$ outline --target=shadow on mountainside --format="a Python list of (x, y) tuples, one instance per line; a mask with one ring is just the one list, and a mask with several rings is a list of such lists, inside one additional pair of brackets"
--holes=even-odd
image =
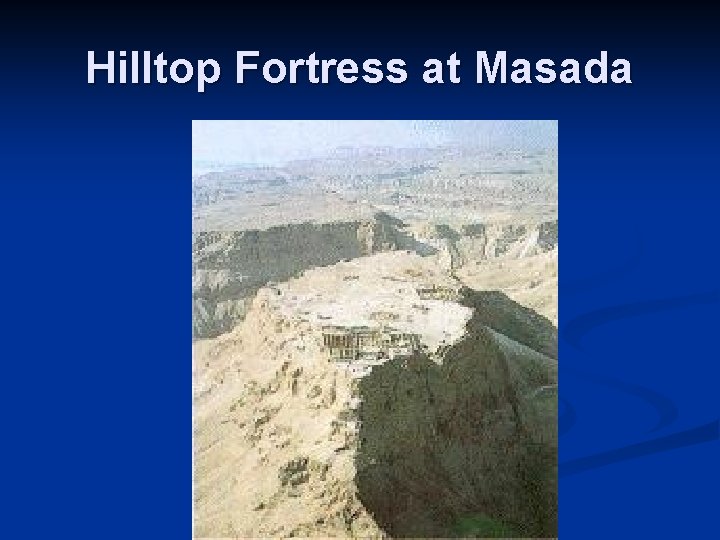
[(360, 499), (386, 533), (394, 537), (507, 536), (524, 537), (557, 537), (557, 432), (556, 427), (557, 331), (549, 321), (497, 292), (479, 292), (465, 289), (463, 302), (475, 309), (464, 338), (449, 349), (440, 366), (423, 355), (388, 361), (359, 382), (361, 399), (357, 481)]

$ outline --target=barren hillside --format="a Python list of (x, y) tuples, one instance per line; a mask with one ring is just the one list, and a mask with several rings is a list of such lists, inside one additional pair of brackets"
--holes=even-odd
[(315, 537), (553, 537), (557, 535), (557, 162), (556, 151), (482, 151), (471, 147), (339, 149), (325, 158), (297, 160), (277, 167), (250, 166), (199, 176), (193, 179), (193, 387), (194, 537), (200, 538)]
[[(373, 255), (306, 272), (303, 276), (260, 290), (242, 323), (229, 333), (194, 344), (195, 536), (201, 537), (316, 536), (454, 536), (463, 520), (485, 515), (520, 535), (554, 536), (554, 422), (556, 371), (556, 331), (550, 322), (499, 293), (484, 293), (467, 289), (437, 266), (435, 259), (401, 251)], [(333, 358), (324, 336), (340, 327), (381, 335), (417, 335), (418, 342), (410, 355), (367, 356), (361, 348), (348, 358)]]

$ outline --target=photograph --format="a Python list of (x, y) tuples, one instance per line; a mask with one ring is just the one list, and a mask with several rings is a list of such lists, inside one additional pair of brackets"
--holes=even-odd
[(557, 538), (558, 522), (558, 121), (548, 120), (192, 120), (192, 526), (194, 538)]

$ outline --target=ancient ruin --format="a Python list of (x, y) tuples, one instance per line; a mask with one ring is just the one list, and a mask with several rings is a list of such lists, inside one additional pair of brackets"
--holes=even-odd
[(457, 288), (432, 284), (430, 285), (425, 285), (416, 289), (416, 291), (420, 299), (427, 300), (457, 301), (459, 294)]
[(329, 360), (342, 361), (364, 360), (369, 361), (385, 359), (390, 359), (401, 356), (410, 356), (420, 348), (419, 334), (403, 332), (389, 327), (379, 327), (357, 326), (353, 327), (335, 326), (326, 326), (322, 328), (323, 342), (323, 349)]

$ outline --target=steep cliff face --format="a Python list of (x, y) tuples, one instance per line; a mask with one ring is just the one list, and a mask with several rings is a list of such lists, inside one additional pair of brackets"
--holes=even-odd
[(454, 244), (457, 251), (457, 260), (454, 267), (459, 267), (471, 262), (500, 258), (521, 258), (535, 255), (551, 250), (557, 246), (557, 221), (525, 224), (478, 224), (462, 227)]
[[(357, 482), (360, 499), (384, 532), (394, 537), (444, 537), (462, 535), (461, 524), (474, 519), (489, 521), (502, 528), (504, 536), (551, 537), (557, 535), (557, 482), (556, 401), (557, 365), (555, 360), (490, 328), (485, 324), (500, 301), (496, 297), (488, 305), (484, 295), (466, 290), (466, 302), (476, 308), (466, 336), (448, 350), (441, 366), (420, 355), (405, 361), (388, 362), (360, 382), (361, 426), (357, 458)], [(504, 324), (496, 326), (516, 331), (527, 322), (526, 314), (519, 312), (517, 317), (504, 318)], [(549, 338), (556, 332), (547, 322), (544, 330)], [(506, 299), (506, 313), (515, 305)]]
[(338, 262), (382, 251), (401, 249), (414, 249), (416, 242), (401, 230), (401, 223), (384, 214), (378, 214), (373, 220), (356, 222), (306, 223), (274, 227), (268, 229), (231, 232), (195, 232), (193, 237), (193, 328), (195, 337), (213, 337), (231, 329), (244, 315), (252, 298), (259, 288), (272, 281), (284, 281), (314, 267), (331, 265)]
[[(281, 295), (276, 288), (262, 288), (252, 302), (245, 320), (228, 334), (194, 343), (194, 389), (195, 537), (291, 537), (447, 537), (468, 534), (461, 524), (478, 519), (493, 520), (514, 536), (555, 536), (556, 396), (555, 326), (502, 296), (463, 290), (460, 309), (473, 311), (462, 334), (454, 337), (437, 363), (422, 353), (387, 361), (359, 378), (322, 351), (322, 324), (309, 311), (315, 303), (286, 310), (286, 303), (307, 288), (320, 295), (337, 291), (337, 283), (326, 284), (328, 269), (317, 269), (290, 283)], [(418, 256), (386, 253), (341, 265), (364, 294), (371, 289), (391, 309), (401, 309), (402, 302), (390, 302), (390, 295), (416, 295), (405, 267), (397, 263), (397, 276), (392, 272), (391, 261)], [(440, 319), (454, 301), (425, 300), (437, 304)], [(384, 267), (373, 287), (361, 288), (363, 280), (372, 280), (378, 266)], [(410, 309), (420, 309), (422, 300), (413, 300)], [(423, 283), (430, 273), (416, 278)], [(427, 331), (429, 320), (418, 331)]]
[(454, 227), (447, 225), (433, 225), (422, 223), (410, 227), (414, 236), (424, 245), (433, 247), (436, 251), (440, 252), (444, 267), (450, 270), (458, 269), (468, 264), (497, 259), (518, 259), (538, 255), (555, 249), (558, 243), (557, 220), (543, 222), (529, 223), (475, 223)]
[(386, 214), (378, 213), (372, 220), (324, 223), (303, 223), (274, 227), (264, 230), (252, 230), (229, 232), (196, 232), (193, 236), (193, 331), (196, 338), (213, 337), (229, 330), (243, 318), (255, 293), (267, 283), (284, 281), (314, 267), (331, 265), (341, 261), (385, 251), (409, 250), (424, 256), (436, 256), (441, 267), (446, 271), (453, 271), (479, 261), (526, 258), (553, 250), (557, 245), (557, 221), (522, 225), (500, 224), (473, 224), (454, 229), (446, 225), (410, 227)]

